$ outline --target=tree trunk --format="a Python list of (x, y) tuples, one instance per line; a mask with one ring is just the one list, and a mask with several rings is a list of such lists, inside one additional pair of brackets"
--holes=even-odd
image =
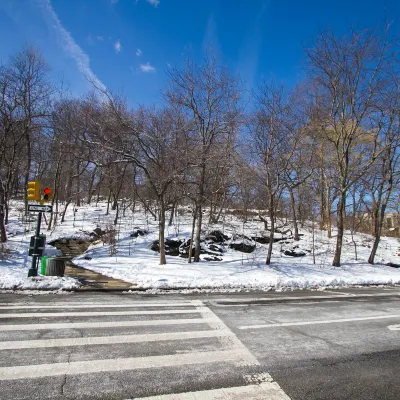
[(159, 238), (160, 260), (160, 265), (164, 265), (166, 264), (165, 245), (164, 246), (165, 238), (165, 210), (164, 199), (160, 199), (159, 220)]
[(197, 207), (196, 205), (195, 211), (193, 217), (192, 227), (191, 234), (190, 242), (189, 246), (188, 255), (188, 263), (191, 263), (193, 244), (195, 228), (196, 224), (197, 212)]
[(319, 226), (320, 230), (322, 230), (326, 229), (326, 223), (325, 216), (326, 218), (325, 207), (325, 187), (324, 178), (322, 170), (321, 169), (320, 176), (321, 176), (320, 187), (321, 192), (320, 195), (320, 217)]
[(117, 225), (119, 216), (119, 212), (120, 208), (118, 202), (116, 205), (116, 214), (114, 220), (114, 225)]
[(4, 200), (3, 202), (4, 196), (1, 197), (3, 198), (0, 205), (0, 239), (1, 243), (5, 243), (7, 241), (7, 237), (4, 220), (5, 215), (4, 210)]
[(76, 188), (76, 206), (79, 207), (81, 206), (80, 193), (80, 175), (81, 177), (79, 166), (79, 162), (77, 165), (77, 171)]
[(97, 169), (98, 168), (94, 168), (93, 173), (92, 172), (91, 178), (89, 182), (88, 192), (87, 199), (87, 204), (90, 204), (92, 199), (93, 193), (93, 188), (96, 175)]
[(63, 223), (64, 222), (67, 209), (71, 201), (72, 200), (68, 200), (66, 203), (65, 207), (62, 214), (61, 223)]
[(110, 206), (111, 196), (112, 192), (110, 188), (109, 193), (107, 204), (106, 215), (109, 215)]
[(9, 222), (9, 204), (7, 199), (4, 203), (4, 212), (5, 214), (4, 223), (6, 226)]
[[(379, 245), (381, 234), (382, 227), (382, 223), (381, 218), (377, 215), (375, 215), (374, 232), (374, 241), (369, 258), (368, 259), (368, 263), (373, 265), (374, 264), (374, 260)], [(379, 212), (375, 213), (378, 214), (378, 213)]]
[(325, 202), (325, 218), (328, 238), (332, 238), (332, 218), (330, 208), (331, 210), (330, 199), (330, 187), (327, 183), (326, 185), (326, 189), (325, 194), (326, 197)]
[(336, 247), (333, 261), (332, 265), (338, 267), (340, 266), (341, 259), (342, 247), (344, 231), (344, 217), (346, 201), (346, 190), (341, 190), (337, 211), (337, 236)]
[(219, 209), (218, 213), (215, 219), (214, 218), (214, 223), (218, 223), (220, 219), (222, 212), (225, 206), (226, 198), (226, 193), (224, 193), (220, 208)]
[(201, 247), (200, 249), (201, 244), (200, 243), (201, 236), (202, 218), (202, 206), (200, 205), (197, 210), (197, 215), (198, 213), (197, 219), (196, 234), (195, 245), (195, 249), (194, 262), (199, 262), (200, 260), (200, 253)]
[(266, 265), (270, 265), (271, 261), (274, 238), (275, 224), (274, 205), (275, 207), (274, 200), (274, 194), (270, 194), (269, 209), (269, 214), (271, 226), (269, 241), (267, 258), (266, 261)]
[(289, 188), (291, 204), (292, 212), (293, 223), (294, 229), (294, 239), (295, 241), (299, 241), (299, 235), (298, 228), (296, 211), (295, 200), (294, 195), (292, 187), (290, 190)]
[(200, 175), (199, 187), (198, 190), (199, 190), (197, 200), (196, 202), (197, 206), (197, 219), (196, 238), (195, 249), (194, 262), (200, 262), (200, 240), (202, 224), (202, 207), (204, 199), (205, 170), (206, 166), (205, 160), (202, 160), (202, 167)]
[(176, 207), (176, 203), (175, 201), (172, 205), (172, 207), (169, 220), (168, 225), (168, 226), (172, 226), (175, 212)]
[(381, 206), (380, 212), (376, 213), (375, 220), (376, 220), (375, 225), (375, 237), (373, 245), (368, 261), (369, 264), (374, 264), (374, 260), (379, 245), (382, 229), (386, 208), (390, 197), (393, 186), (392, 175), (389, 180), (389, 184), (386, 192), (385, 197)]

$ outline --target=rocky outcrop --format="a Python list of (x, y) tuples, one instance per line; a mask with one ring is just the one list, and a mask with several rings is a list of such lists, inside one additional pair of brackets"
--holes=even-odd
[(229, 247), (235, 250), (240, 251), (246, 253), (251, 253), (255, 250), (256, 246), (255, 242), (250, 238), (245, 235), (234, 235), (231, 242), (230, 241)]
[(53, 246), (57, 248), (64, 256), (72, 259), (86, 252), (92, 241), (87, 239), (73, 238), (61, 238), (48, 242), (48, 244)]

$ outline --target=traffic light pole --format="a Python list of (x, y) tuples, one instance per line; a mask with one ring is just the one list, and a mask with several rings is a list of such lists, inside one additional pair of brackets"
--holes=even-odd
[(37, 262), (39, 257), (38, 249), (39, 245), (39, 237), (40, 233), (41, 225), (42, 212), (39, 212), (38, 215), (35, 233), (34, 244), (34, 248), (32, 258), (32, 262), (31, 267), (28, 271), (28, 277), (37, 276), (38, 274)]

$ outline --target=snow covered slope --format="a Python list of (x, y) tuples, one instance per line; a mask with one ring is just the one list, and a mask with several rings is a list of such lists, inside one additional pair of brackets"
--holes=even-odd
[[(389, 263), (400, 264), (400, 258), (397, 254), (400, 241), (395, 238), (382, 238), (376, 259), (379, 264), (371, 266), (367, 262), (373, 237), (363, 234), (355, 235), (358, 256), (356, 261), (354, 249), (350, 234), (346, 233), (342, 258), (342, 266), (338, 268), (331, 266), (336, 238), (328, 239), (326, 232), (315, 229), (314, 236), (315, 265), (313, 261), (313, 238), (311, 226), (304, 226), (300, 231), (302, 235), (300, 242), (294, 242), (289, 234), (276, 236), (284, 239), (274, 244), (273, 258), (270, 266), (265, 266), (265, 261), (268, 245), (255, 242), (252, 238), (264, 235), (263, 224), (255, 219), (244, 224), (239, 218), (229, 213), (223, 215), (220, 223), (211, 225), (204, 224), (204, 236), (214, 230), (219, 230), (230, 238), (222, 244), (215, 244), (224, 250), (218, 258), (222, 261), (206, 261), (210, 256), (203, 253), (201, 262), (188, 264), (186, 259), (178, 256), (167, 256), (167, 265), (160, 266), (158, 253), (150, 249), (153, 242), (158, 239), (158, 224), (150, 215), (138, 210), (133, 214), (129, 211), (113, 227), (114, 211), (105, 216), (106, 204), (101, 204), (79, 207), (74, 213), (72, 205), (67, 213), (66, 221), (58, 226), (51, 232), (46, 232), (48, 241), (62, 237), (87, 237), (97, 226), (104, 230), (115, 229), (116, 244), (112, 245), (98, 241), (93, 244), (85, 254), (74, 259), (75, 264), (103, 274), (135, 283), (139, 288), (244, 288), (259, 289), (288, 287), (297, 288), (367, 284), (387, 284), (400, 283), (400, 269), (383, 265)], [(30, 258), (26, 257), (27, 242), (31, 233), (23, 231), (34, 226), (33, 222), (25, 226), (18, 221), (18, 213), (13, 213), (13, 221), (8, 227), (8, 232), (14, 235), (9, 239), (14, 251), (13, 257), (1, 262), (0, 288), (7, 288), (15, 284), (19, 287), (73, 287), (77, 284), (72, 280), (43, 279), (38, 283), (25, 278)], [(166, 238), (186, 241), (190, 237), (191, 222), (190, 215), (182, 210), (176, 217), (173, 226), (166, 228)], [(232, 249), (231, 244), (244, 240), (256, 247), (254, 252), (246, 253)], [(149, 234), (130, 236), (136, 229), (147, 231)], [(305, 256), (294, 257), (286, 254), (301, 255)], [(249, 239), (241, 239), (243, 234)]]

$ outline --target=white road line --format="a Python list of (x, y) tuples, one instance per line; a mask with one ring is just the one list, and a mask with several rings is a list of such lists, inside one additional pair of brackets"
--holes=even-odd
[(1, 314), (0, 317), (1, 319), (20, 318), (29, 318), (52, 317), (78, 317), (101, 316), (120, 316), (143, 315), (149, 315), (172, 314), (188, 314), (199, 313), (195, 308), (191, 310), (159, 310), (137, 311), (123, 311), (101, 312), (77, 312), (49, 313), (19, 313)]
[(126, 358), (106, 359), (65, 363), (59, 363), (5, 367), (0, 368), (0, 380), (9, 380), (39, 378), (54, 376), (72, 375), (105, 372), (135, 370), (142, 369), (161, 368), (194, 364), (203, 364), (221, 362), (233, 362), (241, 364), (248, 359), (248, 353), (239, 350), (231, 349), (222, 351), (193, 352), (189, 353), (157, 356)]
[[(297, 300), (311, 300), (343, 298), (349, 298), (349, 295), (330, 295), (326, 296), (322, 295), (316, 295), (314, 296), (288, 296), (284, 297), (282, 296), (262, 298), (245, 298), (241, 299), (223, 298), (213, 299), (214, 303), (220, 305), (221, 302), (225, 305), (245, 304), (252, 303), (256, 304), (260, 302), (265, 302), (263, 303), (272, 302), (288, 301)], [(367, 294), (363, 294), (351, 296), (351, 298), (374, 297), (391, 297), (400, 296), (400, 291), (395, 293), (387, 293)]]
[(225, 388), (185, 393), (164, 395), (141, 398), (141, 400), (217, 400), (232, 400), (236, 399), (257, 400), (290, 400), (290, 399), (276, 382), (266, 382), (258, 385)]
[(91, 337), (36, 340), (8, 341), (0, 342), (0, 350), (20, 349), (33, 348), (33, 349), (40, 348), (62, 347), (111, 344), (134, 343), (181, 340), (200, 338), (225, 337), (231, 336), (234, 334), (230, 331), (224, 330), (208, 330), (206, 331), (199, 331), (179, 332), (152, 334), (119, 335), (115, 336)]
[(372, 316), (368, 317), (348, 318), (344, 319), (324, 320), (307, 321), (291, 322), (280, 323), (270, 324), (265, 324), (244, 326), (240, 326), (238, 329), (244, 330), (249, 329), (272, 328), (276, 327), (297, 326), (309, 325), (320, 324), (326, 324), (348, 322), (359, 321), (374, 320), (396, 318), (400, 318), (400, 314), (398, 315), (394, 315)]
[(326, 293), (330, 293), (337, 294), (347, 296), (356, 296), (358, 295), (350, 293), (344, 292), (333, 291), (327, 290), (322, 291)]
[(197, 318), (195, 319), (178, 319), (156, 320), (121, 321), (94, 322), (70, 323), (54, 323), (32, 324), (24, 324), (0, 325), (0, 331), (27, 331), (44, 330), (67, 329), (82, 329), (103, 328), (126, 327), (152, 326), (163, 325), (174, 325), (197, 324), (205, 324), (209, 322), (203, 318)]
[(192, 304), (196, 306), (196, 310), (201, 313), (202, 317), (206, 320), (210, 327), (217, 330), (227, 331), (231, 332), (232, 335), (228, 337), (229, 343), (233, 349), (237, 349), (242, 353), (247, 355), (245, 362), (249, 365), (260, 365), (256, 358), (223, 322), (217, 315), (212, 312), (212, 310), (205, 306), (201, 300), (193, 300)]
[(391, 330), (400, 330), (400, 325), (391, 325), (387, 326), (388, 329)]
[(0, 305), (0, 310), (6, 310), (29, 309), (85, 309), (108, 308), (124, 308), (157, 307), (179, 307), (192, 306), (191, 303), (141, 303), (119, 304), (92, 304), (79, 303), (75, 304), (67, 303), (59, 303), (56, 305), (39, 304), (33, 305), (26, 305), (16, 306), (14, 302), (9, 305), (5, 304)]

